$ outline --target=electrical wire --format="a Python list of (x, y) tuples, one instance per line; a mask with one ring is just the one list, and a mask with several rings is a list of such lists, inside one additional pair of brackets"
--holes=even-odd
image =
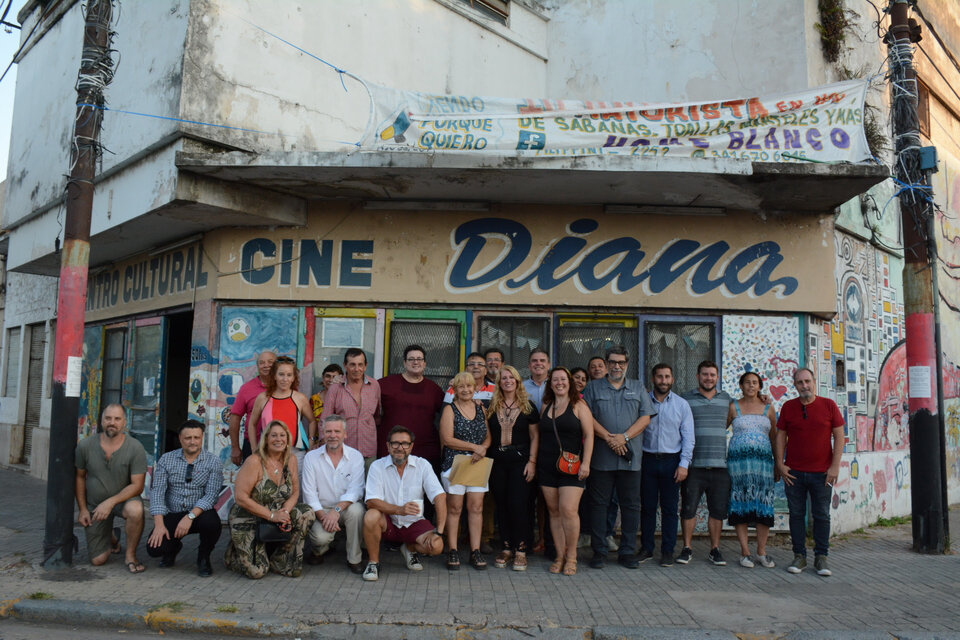
[(52, 3), (48, 8), (38, 19), (36, 23), (28, 34), (23, 43), (14, 54), (10, 62), (0, 76), (0, 81), (1, 83), (14, 64), (18, 57), (30, 42), (30, 39), (39, 27), (53, 10), (55, 3)]

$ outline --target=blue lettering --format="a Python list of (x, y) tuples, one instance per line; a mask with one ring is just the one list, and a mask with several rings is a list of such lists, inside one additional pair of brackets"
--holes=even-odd
[[(522, 224), (502, 218), (484, 218), (465, 223), (459, 226), (454, 235), (454, 241), (457, 251), (447, 279), (450, 287), (454, 289), (468, 289), (487, 285), (507, 276), (523, 263), (530, 251), (532, 240), (530, 233)], [(502, 238), (509, 248), (505, 255), (501, 255), (497, 263), (488, 265), (475, 276), (471, 278), (470, 274), (471, 268), (487, 242), (487, 236)]]
[[(780, 247), (776, 242), (766, 241), (748, 247), (736, 255), (730, 262), (725, 270), (723, 278), (724, 285), (729, 292), (735, 295), (743, 293), (753, 287), (753, 294), (759, 296), (764, 294), (776, 287), (783, 287), (779, 297), (790, 295), (796, 291), (799, 285), (797, 279), (792, 277), (786, 277), (771, 281), (770, 278), (778, 265), (784, 261), (780, 251)], [(743, 282), (738, 279), (738, 272), (758, 260), (763, 260), (752, 275)]]
[(831, 140), (837, 148), (845, 149), (849, 147), (850, 143), (850, 139), (848, 134), (845, 130), (838, 128), (831, 129), (830, 136)]
[[(686, 271), (699, 262), (700, 264), (690, 279), (690, 289), (696, 296), (707, 293), (722, 284), (722, 279), (710, 280), (709, 275), (711, 270), (730, 247), (726, 242), (721, 241), (708, 246), (695, 254), (692, 253), (700, 247), (700, 242), (685, 239), (676, 241), (666, 249), (649, 269), (649, 280), (648, 289), (653, 295), (662, 292)], [(680, 260), (685, 260), (675, 267)]]
[[(275, 269), (273, 265), (254, 267), (254, 262), (258, 254), (266, 258), (273, 258), (276, 254), (276, 244), (267, 238), (255, 238), (243, 244), (241, 259), (241, 275), (244, 280), (253, 285), (265, 284), (271, 280)], [(165, 289), (162, 278), (163, 270), (161, 270), (161, 285)], [(162, 295), (165, 291), (158, 292)]]
[[(645, 256), (644, 252), (640, 250), (642, 244), (633, 238), (618, 238), (599, 245), (583, 259), (577, 271), (578, 280), (584, 288), (590, 291), (597, 291), (616, 278), (618, 291), (625, 291), (639, 283), (633, 274), (636, 268)], [(606, 260), (619, 254), (623, 254), (622, 258), (618, 261), (603, 275), (597, 276), (596, 272), (597, 266)], [(645, 273), (641, 278), (646, 278)]]
[[(577, 269), (570, 269), (566, 274), (559, 278), (553, 276), (561, 266), (575, 257), (587, 244), (585, 238), (568, 236), (557, 242), (547, 253), (542, 260), (538, 268), (518, 280), (511, 279), (506, 282), (506, 286), (512, 289), (519, 288), (536, 278), (538, 289), (545, 291), (551, 289), (571, 278), (575, 275)], [(570, 224), (570, 232), (585, 235), (595, 230), (599, 225), (595, 220), (581, 219)]]
[(372, 283), (372, 272), (358, 272), (357, 269), (372, 269), (373, 260), (369, 258), (357, 258), (355, 254), (373, 254), (375, 244), (370, 240), (357, 241), (353, 240), (344, 240), (341, 244), (341, 263), (339, 285), (346, 287), (360, 287), (369, 288)]
[(279, 284), (282, 286), (289, 286), (291, 282), (293, 251), (293, 239), (283, 239), (281, 242), (281, 250), (280, 273)]
[(300, 242), (300, 263), (297, 286), (310, 286), (312, 277), (317, 286), (329, 286), (331, 282), (333, 246), (333, 240), (322, 240), (322, 252), (318, 247), (316, 240), (305, 239)]

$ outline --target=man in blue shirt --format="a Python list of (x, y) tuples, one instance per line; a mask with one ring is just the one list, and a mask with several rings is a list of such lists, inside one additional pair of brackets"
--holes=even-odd
[(551, 367), (549, 354), (545, 350), (537, 348), (531, 351), (529, 359), (529, 367), (532, 377), (524, 381), (524, 385), (528, 393), (530, 401), (536, 407), (539, 412), (542, 408), (543, 396), (548, 382), (547, 378)]
[(661, 516), (661, 566), (673, 566), (679, 520), (678, 510), (680, 484), (686, 479), (694, 448), (694, 423), (690, 405), (678, 395), (672, 392), (673, 374), (671, 366), (665, 363), (658, 363), (652, 369), (654, 391), (650, 394), (656, 414), (643, 434), (643, 447), (641, 497), (641, 544), (643, 548), (637, 558), (641, 562), (653, 557), (656, 526), (656, 512), (659, 505)]
[(626, 568), (635, 569), (640, 565), (636, 555), (637, 534), (640, 522), (640, 487), (641, 481), (639, 436), (648, 426), (655, 412), (646, 391), (637, 380), (627, 379), (628, 357), (626, 349), (618, 345), (606, 351), (606, 365), (608, 372), (605, 378), (590, 381), (584, 392), (584, 397), (594, 416), (595, 447), (587, 489), (589, 500), (589, 524), (594, 555), (589, 565), (594, 568), (603, 568), (608, 551), (607, 535), (607, 510), (615, 486), (620, 499), (622, 537), (619, 547), (618, 562)]

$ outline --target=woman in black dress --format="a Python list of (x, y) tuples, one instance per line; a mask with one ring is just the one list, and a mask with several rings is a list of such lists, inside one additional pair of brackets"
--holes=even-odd
[(527, 569), (526, 547), (531, 531), (529, 503), (531, 484), (536, 472), (536, 453), (540, 434), (537, 425), (540, 415), (531, 402), (518, 371), (510, 365), (504, 365), (500, 370), (495, 391), (487, 415), (492, 444), (487, 455), (494, 460), (490, 478), (490, 488), (494, 501), (503, 547), (494, 564), (503, 569), (512, 559), (514, 571), (523, 571)]
[[(579, 505), (589, 473), (594, 441), (593, 418), (587, 405), (575, 390), (570, 372), (565, 367), (557, 367), (550, 371), (550, 383), (545, 391), (539, 427), (540, 433), (537, 461), (537, 472), (549, 515), (551, 530), (558, 555), (549, 569), (551, 573), (577, 574), (577, 546), (580, 532)], [(561, 445), (564, 452), (580, 454), (581, 465), (578, 475), (565, 474), (558, 469), (557, 463), (561, 453)]]

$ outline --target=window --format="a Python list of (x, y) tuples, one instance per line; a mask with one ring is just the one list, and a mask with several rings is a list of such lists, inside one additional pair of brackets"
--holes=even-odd
[(469, 5), (486, 17), (496, 21), (502, 24), (506, 24), (506, 21), (509, 15), (509, 0), (460, 0)]
[[(108, 329), (105, 334), (104, 343), (104, 360), (103, 365), (100, 410), (102, 411), (107, 405), (121, 402), (122, 396), (122, 388), (123, 370), (126, 341), (126, 328), (118, 328), (116, 329)], [(99, 415), (95, 418), (99, 421)]]
[(577, 367), (587, 368), (590, 359), (596, 356), (604, 356), (607, 349), (616, 346), (623, 346), (629, 355), (630, 365), (627, 376), (631, 378), (640, 377), (634, 364), (637, 360), (638, 348), (638, 324), (635, 316), (598, 315), (594, 316), (559, 316), (558, 347), (555, 366), (564, 366), (570, 369)]
[(3, 397), (12, 397), (17, 396), (20, 373), (21, 341), (21, 327), (8, 328), (5, 346), (5, 364)]
[(133, 360), (133, 382), (129, 413), (130, 422), (129, 431), (144, 447), (150, 460), (154, 458), (156, 448), (155, 444), (158, 418), (158, 400), (161, 392), (162, 332), (161, 323), (136, 327), (133, 339), (134, 345)]
[(418, 344), (426, 350), (426, 364), (425, 375), (446, 390), (450, 381), (461, 369), (461, 340), (462, 324), (458, 321), (410, 319), (408, 320), (393, 320), (390, 324), (390, 337), (388, 373), (396, 373), (404, 371), (403, 352), (407, 345)]
[(531, 351), (538, 348), (550, 350), (550, 319), (546, 317), (494, 316), (481, 316), (478, 322), (478, 351), (483, 354), (487, 349), (498, 348), (504, 352), (504, 363), (515, 367), (524, 379), (529, 377), (529, 359)]
[(930, 90), (918, 77), (917, 82), (918, 101), (917, 108), (917, 112), (919, 128), (921, 134), (929, 139), (930, 137), (930, 109), (929, 105), (930, 99)]
[(638, 373), (638, 377), (645, 382), (646, 387), (651, 389), (650, 370), (655, 364), (662, 362), (669, 364), (673, 371), (674, 382), (673, 391), (680, 394), (698, 386), (696, 375), (698, 364), (704, 360), (720, 361), (717, 352), (717, 323), (716, 319), (684, 318), (662, 320), (656, 317), (652, 317), (644, 321), (644, 359), (643, 370)]

